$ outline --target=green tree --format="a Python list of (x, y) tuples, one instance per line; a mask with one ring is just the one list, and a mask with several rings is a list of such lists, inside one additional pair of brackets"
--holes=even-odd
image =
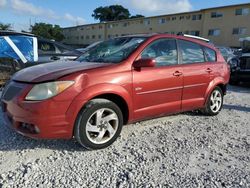
[(6, 30), (4, 31), (9, 30), (11, 29), (11, 24), (6, 24), (0, 23), (0, 30)]
[(31, 33), (35, 34), (35, 35), (43, 37), (49, 39), (53, 39), (57, 41), (62, 41), (64, 39), (64, 35), (62, 34), (62, 30), (59, 25), (55, 25), (44, 23), (36, 23), (35, 25), (31, 26)]
[(145, 16), (138, 14), (135, 15), (130, 17), (130, 19), (137, 18), (141, 18), (145, 17)]
[(99, 22), (111, 21), (115, 21), (119, 20), (128, 19), (130, 18), (130, 14), (129, 10), (120, 5), (110, 5), (112, 6), (108, 6), (102, 7), (102, 6), (95, 9), (93, 15), (92, 13), (92, 17), (94, 17), (94, 19), (101, 21)]

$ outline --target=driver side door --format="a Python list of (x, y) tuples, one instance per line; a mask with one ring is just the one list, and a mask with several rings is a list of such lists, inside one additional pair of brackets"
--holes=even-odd
[(144, 67), (140, 69), (134, 69), (132, 72), (133, 76), (133, 80), (134, 118), (137, 120), (166, 114), (173, 113), (181, 111), (181, 103), (183, 84), (183, 80), (182, 69), (178, 62), (178, 54), (176, 40), (169, 38), (159, 39), (154, 41), (145, 48), (141, 54), (139, 59), (145, 59), (150, 58), (155, 59), (156, 63), (156, 67)]

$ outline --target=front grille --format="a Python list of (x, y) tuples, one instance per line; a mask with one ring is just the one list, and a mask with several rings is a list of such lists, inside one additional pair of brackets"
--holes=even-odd
[(4, 91), (3, 89), (2, 99), (8, 101), (12, 100), (16, 95), (18, 95), (23, 88), (17, 85), (16, 85), (12, 82), (10, 83), (9, 84), (5, 86)]
[(242, 57), (240, 60), (240, 69), (245, 70), (246, 69), (250, 69), (250, 57), (246, 58), (248, 57)]

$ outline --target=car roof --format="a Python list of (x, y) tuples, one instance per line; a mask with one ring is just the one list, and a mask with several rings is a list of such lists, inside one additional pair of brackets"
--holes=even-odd
[(168, 38), (172, 38), (186, 40), (192, 42), (194, 42), (207, 47), (212, 49), (216, 51), (217, 51), (213, 43), (208, 42), (209, 39), (206, 39), (204, 38), (191, 35), (186, 35), (180, 34), (182, 35), (176, 34), (178, 35), (173, 34), (157, 33), (153, 33), (149, 34), (140, 34), (128, 35), (117, 37), (114, 38), (130, 38), (128, 37), (134, 38), (138, 37), (153, 38), (162, 38), (160, 37)]
[(9, 36), (13, 35), (11, 36), (16, 35), (31, 36), (36, 36), (30, 33), (23, 32), (9, 31), (4, 31), (0, 30), (0, 36)]

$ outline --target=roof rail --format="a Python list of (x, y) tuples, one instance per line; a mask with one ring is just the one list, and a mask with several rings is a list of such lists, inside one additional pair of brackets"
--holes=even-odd
[(181, 32), (177, 34), (177, 35), (186, 37), (195, 39), (203, 41), (207, 43), (210, 43), (210, 40), (202, 37), (191, 35), (185, 34)]

